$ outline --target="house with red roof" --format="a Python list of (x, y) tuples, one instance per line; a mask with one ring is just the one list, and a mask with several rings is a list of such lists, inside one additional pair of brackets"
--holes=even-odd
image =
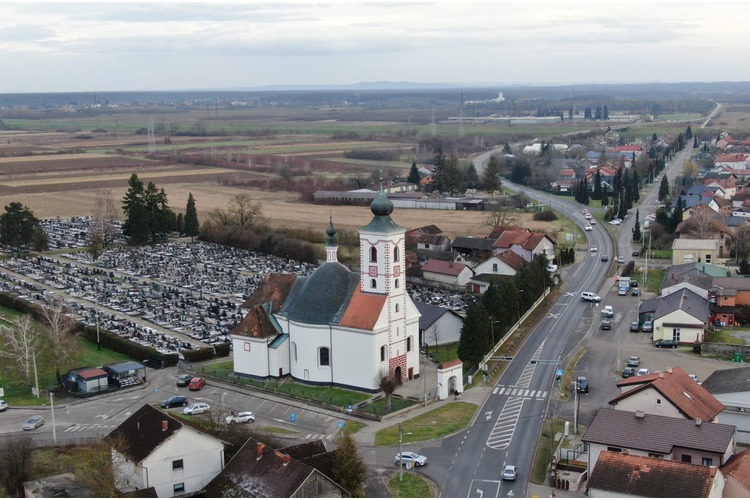
[(727, 167), (738, 170), (747, 168), (747, 162), (749, 155), (742, 153), (722, 153), (717, 155), (714, 160), (714, 167)]
[(491, 284), (513, 276), (527, 264), (525, 260), (513, 251), (511, 250), (491, 257), (475, 265), (472, 269), (474, 274), (469, 281), (470, 292), (479, 294), (484, 293)]
[(459, 263), (451, 261), (446, 261), (435, 259), (428, 259), (421, 269), (423, 278), (426, 280), (449, 284), (462, 286), (467, 284), (469, 280), (474, 274), (469, 266), (463, 263)]
[(555, 242), (548, 236), (544, 233), (538, 232), (511, 230), (505, 230), (493, 244), (493, 251), (494, 255), (501, 254), (511, 250), (521, 257), (527, 262), (531, 262), (536, 254), (545, 254), (551, 263), (554, 258), (554, 248)]
[(722, 494), (723, 498), (750, 498), (750, 449), (746, 449), (731, 457), (720, 469), (725, 479), (724, 489)]

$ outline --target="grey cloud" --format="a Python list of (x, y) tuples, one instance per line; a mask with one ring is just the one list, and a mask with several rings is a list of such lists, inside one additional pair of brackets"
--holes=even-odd
[(14, 26), (0, 29), (0, 42), (25, 42), (41, 40), (54, 36), (55, 32), (48, 28), (36, 25), (24, 25), (20, 26)]

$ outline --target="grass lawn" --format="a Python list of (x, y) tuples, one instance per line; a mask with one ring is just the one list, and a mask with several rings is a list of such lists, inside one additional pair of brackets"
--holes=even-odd
[(554, 440), (555, 435), (563, 433), (565, 424), (562, 420), (553, 419), (552, 442), (550, 442), (550, 425), (548, 420), (542, 427), (541, 434), (537, 444), (537, 448), (530, 481), (536, 484), (546, 484), (546, 469), (551, 457), (551, 451), (555, 449), (557, 444)]
[(666, 259), (671, 261), (672, 257), (672, 249), (652, 249), (650, 254), (651, 258), (658, 259)]
[(388, 481), (388, 487), (391, 493), (394, 498), (427, 498), (433, 496), (428, 482), (418, 474), (410, 472), (403, 472), (403, 480), (399, 480), (401, 473), (395, 472)]
[[(454, 402), (403, 422), (403, 443), (409, 443), (430, 440), (446, 436), (467, 426), (477, 409), (476, 404), (464, 402)], [(399, 438), (399, 426), (395, 425), (377, 432), (375, 440), (375, 446), (389, 446), (398, 444)]]
[(743, 338), (735, 336), (736, 329), (732, 328), (719, 328), (721, 329), (716, 329), (714, 334), (712, 334), (708, 340), (708, 342), (721, 343), (732, 345), (747, 345)]
[(647, 281), (643, 283), (642, 288), (645, 287), (646, 291), (654, 293), (658, 293), (667, 271), (667, 269), (649, 269)]

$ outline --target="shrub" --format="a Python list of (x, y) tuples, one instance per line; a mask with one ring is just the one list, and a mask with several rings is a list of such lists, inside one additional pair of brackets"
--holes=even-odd
[(230, 353), (230, 343), (222, 343), (218, 344), (214, 344), (214, 349), (217, 357), (224, 357), (229, 355)]
[(186, 361), (193, 362), (197, 362), (207, 360), (213, 358), (216, 354), (214, 348), (210, 347), (206, 348), (194, 349), (180, 351), (184, 357)]
[(557, 215), (552, 211), (541, 211), (543, 212), (538, 212), (533, 215), (533, 219), (536, 221), (553, 221), (558, 219)]

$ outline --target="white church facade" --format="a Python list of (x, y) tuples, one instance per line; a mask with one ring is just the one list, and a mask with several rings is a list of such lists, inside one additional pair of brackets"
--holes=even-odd
[(406, 291), (405, 260), (405, 230), (390, 218), (394, 205), (386, 198), (382, 187), (370, 207), (373, 217), (370, 223), (360, 229), (360, 273), (352, 272), (337, 260), (338, 245), (332, 220), (327, 230), (326, 261), (307, 277), (270, 273), (245, 305), (250, 311), (230, 333), (233, 345), (234, 372), (239, 375), (262, 379), (290, 376), (297, 381), (312, 384), (337, 386), (372, 392), (377, 392), (377, 376), (384, 369), (398, 383), (419, 377), (419, 312)]

